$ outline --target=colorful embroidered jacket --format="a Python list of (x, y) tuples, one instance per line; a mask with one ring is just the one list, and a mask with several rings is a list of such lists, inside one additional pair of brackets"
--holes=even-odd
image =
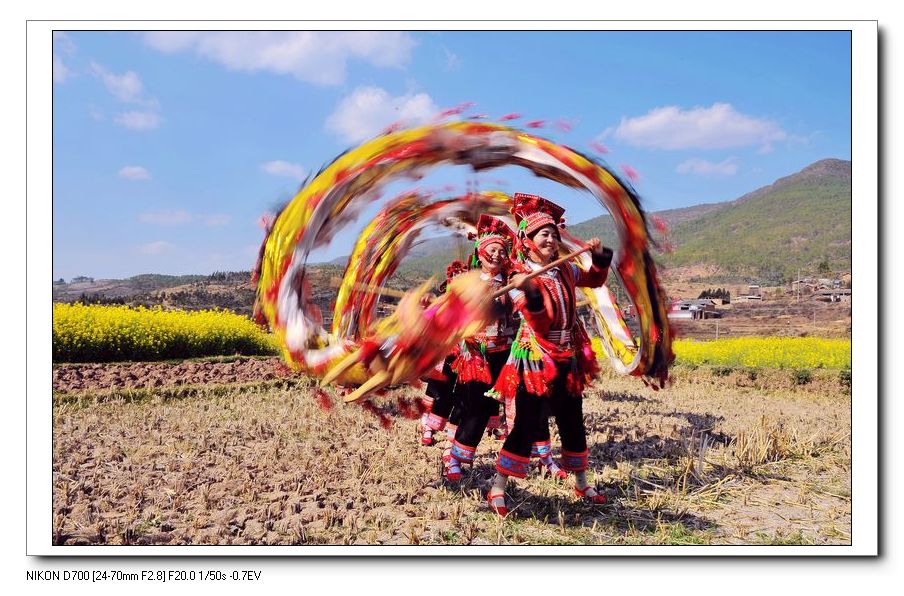
[[(452, 369), (457, 373), (459, 382), (479, 381), (488, 384), (493, 382), (485, 354), (510, 350), (515, 336), (517, 324), (514, 318), (514, 311), (511, 297), (507, 294), (495, 299), (496, 321), (474, 336), (461, 343), (458, 357), (452, 365)], [(500, 273), (491, 279), (487, 273), (481, 273), (481, 279), (489, 285), (487, 292), (495, 292), (506, 284), (506, 277)]]
[[(559, 370), (568, 366), (566, 389), (570, 395), (581, 395), (584, 387), (600, 370), (586, 331), (576, 315), (576, 287), (601, 287), (605, 282), (611, 257), (594, 255), (592, 267), (585, 272), (571, 262), (534, 277), (528, 291), (514, 290), (510, 292), (514, 307), (524, 318), (518, 331), (509, 357), (494, 387), (488, 394), (497, 399), (506, 400), (513, 398), (522, 380), (528, 392), (537, 395), (546, 395)], [(540, 269), (541, 265), (528, 260), (515, 273), (527, 273)]]

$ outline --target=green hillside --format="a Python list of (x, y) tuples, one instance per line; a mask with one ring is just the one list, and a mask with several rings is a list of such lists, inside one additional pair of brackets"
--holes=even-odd
[(671, 232), (676, 251), (662, 257), (664, 264), (673, 266), (708, 264), (717, 266), (728, 274), (755, 278), (765, 282), (788, 281), (796, 275), (798, 268), (813, 272), (822, 264), (832, 271), (851, 271), (851, 162), (838, 160), (822, 160), (789, 177), (780, 180), (700, 217), (675, 224)]

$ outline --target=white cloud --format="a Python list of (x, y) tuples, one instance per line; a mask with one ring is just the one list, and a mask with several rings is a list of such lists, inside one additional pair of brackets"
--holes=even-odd
[(147, 101), (143, 97), (143, 85), (139, 76), (134, 71), (128, 71), (123, 74), (118, 75), (109, 71), (99, 64), (91, 62), (91, 70), (94, 75), (100, 78), (107, 90), (120, 101), (128, 103), (143, 103)]
[(446, 48), (444, 50), (446, 61), (445, 69), (448, 71), (459, 70), (461, 63), (461, 61), (458, 55)]
[(124, 127), (135, 130), (143, 131), (157, 129), (161, 120), (159, 114), (153, 111), (129, 111), (117, 115), (114, 119), (117, 123)]
[(145, 212), (140, 214), (139, 218), (141, 222), (157, 225), (181, 225), (191, 221), (195, 218), (190, 213), (184, 210), (162, 210), (153, 212)]
[(206, 226), (213, 227), (217, 227), (222, 226), (228, 224), (231, 219), (229, 215), (225, 214), (212, 214), (204, 217), (204, 222)]
[(613, 130), (607, 130), (617, 139), (635, 146), (669, 150), (692, 149), (719, 149), (744, 146), (759, 146), (762, 151), (770, 151), (772, 143), (785, 140), (789, 137), (777, 124), (767, 119), (751, 117), (738, 112), (728, 103), (715, 103), (709, 108), (697, 107), (687, 110), (674, 106), (656, 108), (642, 116), (622, 119), (619, 125)]
[(171, 251), (176, 247), (173, 244), (165, 241), (156, 241), (139, 246), (139, 252), (146, 255), (156, 255)]
[(727, 176), (734, 175), (738, 169), (737, 159), (732, 157), (724, 160), (718, 163), (714, 163), (704, 159), (696, 158), (688, 159), (677, 166), (676, 172), (680, 174), (693, 174), (703, 176)]
[(134, 104), (142, 108), (120, 113), (113, 118), (116, 123), (126, 128), (139, 131), (155, 130), (160, 124), (159, 103), (155, 98), (150, 98), (145, 95), (143, 83), (138, 75), (132, 71), (128, 71), (122, 74), (116, 74), (97, 63), (91, 62), (91, 72), (102, 81), (105, 87), (118, 101), (129, 104)]
[(124, 166), (119, 170), (118, 175), (123, 178), (134, 180), (146, 180), (151, 178), (149, 171), (145, 168), (141, 166)]
[(326, 129), (336, 133), (346, 142), (354, 143), (376, 135), (392, 123), (400, 121), (410, 124), (424, 123), (435, 117), (439, 109), (427, 93), (411, 94), (394, 97), (382, 88), (376, 87), (360, 87), (351, 94), (342, 99), (336, 109), (326, 120)]
[(67, 68), (58, 54), (54, 53), (53, 56), (53, 81), (56, 83), (63, 83), (70, 75), (71, 71)]
[(261, 169), (267, 173), (273, 175), (290, 177), (300, 181), (304, 180), (307, 173), (305, 169), (300, 165), (280, 160), (276, 160), (262, 164)]
[(408, 33), (387, 31), (304, 32), (180, 32), (146, 32), (144, 39), (147, 45), (162, 52), (171, 53), (190, 51), (233, 70), (248, 72), (262, 71), (293, 76), (300, 80), (319, 85), (337, 85), (345, 80), (347, 62), (351, 59), (359, 59), (379, 67), (401, 67), (409, 62), (411, 50), (417, 44)]
[(62, 54), (72, 55), (75, 51), (75, 46), (71, 39), (62, 32), (53, 32), (53, 79), (54, 83), (63, 83), (72, 76), (72, 70), (66, 66), (63, 60)]
[(149, 32), (144, 35), (144, 39), (145, 43), (153, 48), (166, 53), (173, 53), (186, 50), (196, 43), (204, 33), (200, 32), (186, 31), (158, 31), (156, 32)]

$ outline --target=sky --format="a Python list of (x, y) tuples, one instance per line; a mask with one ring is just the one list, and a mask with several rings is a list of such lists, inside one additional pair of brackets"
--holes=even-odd
[[(123, 278), (142, 273), (193, 274), (252, 269), (263, 234), (259, 218), (293, 196), (307, 175), (399, 120), (414, 125), (433, 121), (442, 110), (472, 102), (464, 116), (485, 116), (489, 122), (511, 112), (523, 115), (510, 123), (518, 128), (540, 119), (545, 125), (530, 132), (598, 156), (618, 173), (636, 172), (635, 187), (648, 211), (732, 200), (825, 158), (851, 159), (851, 40), (849, 32), (816, 31), (484, 32), (425, 31), (373, 32), (134, 32), (57, 31), (53, 43), (53, 278)], [(467, 188), (540, 193), (563, 205), (569, 222), (580, 222), (604, 213), (589, 196), (511, 167), (475, 174), (460, 166), (433, 170), (416, 186), (462, 192)], [(364, 218), (311, 258), (326, 260), (348, 254)], [(416, 183), (396, 183), (386, 187), (386, 197), (413, 187)], [(372, 216), (381, 206), (374, 203), (361, 217)]]

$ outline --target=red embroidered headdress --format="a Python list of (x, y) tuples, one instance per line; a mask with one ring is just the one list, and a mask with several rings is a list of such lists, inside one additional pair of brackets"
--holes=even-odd
[(558, 228), (562, 221), (562, 216), (565, 210), (561, 207), (539, 195), (516, 193), (513, 196), (514, 206), (510, 209), (518, 225), (519, 232), (529, 235), (545, 225), (552, 225)]
[(519, 259), (523, 257), (521, 253), (522, 247), (530, 249), (535, 248), (528, 237), (536, 231), (545, 226), (550, 225), (554, 226), (558, 232), (559, 228), (564, 226), (563, 214), (565, 209), (539, 195), (516, 193), (513, 196), (513, 205), (510, 211), (518, 224), (518, 247)]
[(477, 266), (478, 259), (485, 256), (488, 246), (495, 242), (502, 243), (505, 248), (508, 255), (510, 256), (515, 242), (515, 235), (506, 223), (495, 217), (485, 214), (481, 214), (477, 224), (477, 230), (476, 234), (470, 234), (469, 238), (475, 240), (475, 252), (472, 258), (472, 268)]

